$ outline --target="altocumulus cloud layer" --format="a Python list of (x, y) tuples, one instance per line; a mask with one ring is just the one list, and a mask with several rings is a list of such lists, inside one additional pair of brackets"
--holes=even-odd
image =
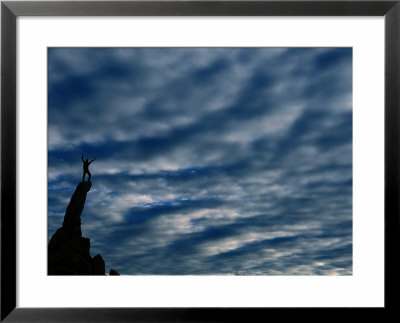
[(232, 274), (238, 271), (253, 275), (352, 275), (352, 50), (348, 48), (49, 48), (48, 53), (48, 228), (49, 238), (61, 224), (70, 197), (82, 175), (81, 153), (88, 158), (98, 158), (91, 166), (93, 187), (89, 193), (82, 218), (83, 235), (91, 238), (93, 254), (102, 253), (107, 265), (123, 274), (155, 275), (160, 274)]

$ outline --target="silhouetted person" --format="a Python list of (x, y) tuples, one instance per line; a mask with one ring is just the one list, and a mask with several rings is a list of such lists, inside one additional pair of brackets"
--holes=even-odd
[(89, 182), (91, 178), (91, 174), (89, 170), (89, 166), (96, 158), (90, 161), (89, 162), (87, 158), (85, 161), (82, 154), (83, 170), (82, 182), (84, 182), (85, 175), (88, 174), (88, 180)]

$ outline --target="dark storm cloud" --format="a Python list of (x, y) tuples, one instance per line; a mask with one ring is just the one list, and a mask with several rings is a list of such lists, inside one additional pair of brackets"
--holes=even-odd
[(50, 48), (49, 53), (49, 236), (60, 225), (70, 196), (81, 177), (81, 154), (97, 160), (91, 165), (93, 186), (89, 194), (82, 219), (82, 231), (92, 242), (92, 253), (102, 253), (107, 265), (125, 274), (231, 274), (238, 270), (253, 274), (352, 274), (352, 52), (346, 48), (93, 48)]

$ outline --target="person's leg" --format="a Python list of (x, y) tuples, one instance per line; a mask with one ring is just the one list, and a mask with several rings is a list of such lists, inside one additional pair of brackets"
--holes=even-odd
[(82, 183), (83, 181), (84, 183), (85, 171), (83, 171), (82, 179)]
[(91, 174), (90, 171), (87, 171), (88, 176), (88, 180), (89, 182), (91, 178)]

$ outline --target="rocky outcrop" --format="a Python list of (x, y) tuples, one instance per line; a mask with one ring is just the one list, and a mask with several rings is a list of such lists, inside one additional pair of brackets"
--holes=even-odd
[(118, 272), (112, 269), (111, 268), (109, 274), (110, 276), (115, 275), (120, 275)]
[(50, 240), (48, 247), (48, 275), (105, 275), (105, 263), (101, 255), (96, 255), (93, 259), (90, 255), (90, 239), (82, 237), (81, 224), (81, 216), (85, 203), (87, 194), (90, 190), (92, 183), (88, 181), (78, 184), (66, 210), (62, 226), (54, 233)]

